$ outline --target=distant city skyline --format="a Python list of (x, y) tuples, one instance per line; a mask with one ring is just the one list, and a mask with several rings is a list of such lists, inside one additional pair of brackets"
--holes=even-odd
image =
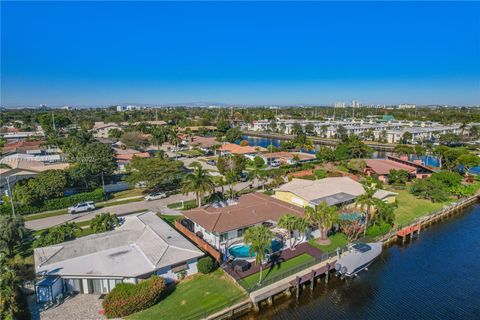
[(179, 104), (205, 101), (237, 105), (332, 105), (336, 102), (345, 102), (348, 107), (354, 99), (361, 104), (472, 105), (480, 105), (480, 2), (324, 2), (280, 3), (230, 2), (213, 3), (205, 2), (73, 2), (1, 2), (1, 106), (71, 105), (76, 106), (96, 106), (126, 103), (155, 104)]

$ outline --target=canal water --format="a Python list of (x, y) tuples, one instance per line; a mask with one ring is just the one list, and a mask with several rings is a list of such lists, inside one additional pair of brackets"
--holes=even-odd
[[(250, 146), (259, 146), (264, 148), (268, 148), (271, 144), (276, 147), (279, 147), (282, 141), (278, 139), (272, 139), (259, 137), (255, 137), (244, 135), (243, 139), (248, 141)], [(421, 159), (423, 164), (435, 167), (439, 167), (439, 161), (437, 158), (430, 156), (422, 156)], [(394, 155), (390, 152), (380, 151), (374, 151), (371, 158), (382, 159), (389, 155)], [(412, 155), (410, 159), (415, 161), (416, 157)], [(317, 151), (313, 150), (314, 151), (305, 151), (313, 154)], [(480, 166), (479, 168), (480, 172)], [(318, 144), (317, 147), (318, 149)]]
[(422, 231), (419, 238), (403, 246), (395, 245), (385, 250), (377, 261), (365, 272), (355, 279), (345, 281), (332, 277), (329, 283), (320, 282), (312, 293), (307, 286), (297, 302), (293, 294), (290, 298), (283, 297), (275, 301), (273, 306), (263, 307), (259, 313), (251, 313), (245, 316), (243, 320), (290, 319), (410, 319), (480, 319), (480, 205), (476, 204), (455, 217), (433, 225), (428, 229)]

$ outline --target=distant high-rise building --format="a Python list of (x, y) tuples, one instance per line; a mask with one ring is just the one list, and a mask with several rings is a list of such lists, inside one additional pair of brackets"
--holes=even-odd
[(398, 109), (415, 109), (416, 107), (416, 105), (414, 104), (399, 104), (398, 107)]
[(360, 102), (356, 100), (352, 100), (352, 108), (359, 108), (360, 106)]
[(337, 108), (345, 108), (345, 103), (343, 102), (335, 102), (335, 103), (334, 107)]

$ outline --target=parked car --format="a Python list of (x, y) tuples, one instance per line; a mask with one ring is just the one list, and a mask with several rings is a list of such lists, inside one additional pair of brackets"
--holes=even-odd
[(151, 193), (144, 197), (144, 198), (146, 201), (150, 201), (160, 199), (166, 198), (167, 196), (167, 194), (163, 192), (157, 192), (155, 193)]
[(269, 165), (272, 167), (277, 167), (281, 165), (281, 161), (277, 160), (274, 160), (270, 161)]
[(212, 159), (206, 161), (208, 162), (206, 162), (208, 165), (215, 166), (216, 164), (215, 160), (210, 160)]
[(248, 181), (249, 178), (249, 174), (244, 172), (243, 171), (240, 175), (240, 179), (238, 179), (242, 182), (244, 182)]
[(95, 206), (93, 201), (89, 201), (85, 202), (79, 203), (73, 206), (68, 208), (68, 213), (70, 214), (74, 214), (82, 212), (90, 211), (95, 209)]

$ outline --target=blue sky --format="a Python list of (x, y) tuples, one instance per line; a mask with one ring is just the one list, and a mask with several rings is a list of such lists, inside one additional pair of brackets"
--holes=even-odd
[(164, 103), (206, 101), (245, 104), (332, 104), (336, 101), (359, 100), (364, 103), (480, 104), (480, 2), (420, 2), (296, 2), (261, 3), (205, 2), (80, 2), (76, 3), (48, 2), (1, 2), (1, 104), (96, 105), (127, 102), (148, 103)]

